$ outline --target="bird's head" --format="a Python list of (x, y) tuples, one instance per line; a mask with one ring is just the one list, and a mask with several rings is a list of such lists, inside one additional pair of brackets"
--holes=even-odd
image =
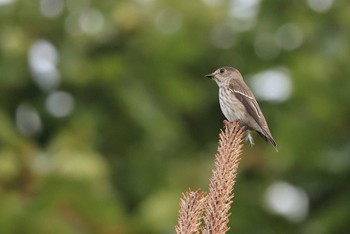
[(232, 67), (224, 67), (217, 69), (217, 70), (210, 74), (208, 74), (205, 76), (215, 81), (218, 85), (219, 86), (221, 86), (225, 84), (230, 82), (230, 80), (235, 79), (239, 79), (242, 77), (238, 70)]

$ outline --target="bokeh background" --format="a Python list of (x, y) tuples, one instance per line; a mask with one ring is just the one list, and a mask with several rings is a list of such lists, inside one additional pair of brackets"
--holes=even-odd
[(219, 108), (216, 84), (203, 76), (222, 66), (233, 66), (239, 69), (257, 97), (279, 147), (278, 154), (255, 133), (256, 146), (252, 147), (245, 145), (236, 186), (229, 233), (302, 233), (309, 234), (350, 233), (350, 64), (350, 6), (347, 0), (318, 0), (287, 1), (267, 0), (199, 0), (183, 1), (161, 0), (0, 0), (0, 233), (174, 233), (181, 194), (189, 188), (207, 190), (219, 133), (224, 118)]

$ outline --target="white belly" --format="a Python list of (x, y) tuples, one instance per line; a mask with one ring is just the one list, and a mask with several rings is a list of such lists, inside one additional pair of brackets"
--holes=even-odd
[(220, 107), (225, 117), (231, 122), (235, 120), (240, 120), (245, 119), (245, 115), (246, 113), (245, 108), (240, 101), (233, 96), (230, 97), (232, 98), (225, 98), (227, 99), (221, 98), (220, 97), (223, 95), (234, 95), (232, 94), (228, 94), (222, 89), (220, 89), (219, 92), (219, 96)]
[(224, 89), (219, 88), (219, 97), (220, 107), (223, 113), (227, 120), (231, 122), (235, 120), (237, 120), (242, 124), (248, 127), (248, 128), (256, 130), (261, 131), (261, 128), (253, 118), (253, 117), (248, 114), (245, 108), (241, 102), (234, 96), (229, 96), (232, 98), (225, 98), (227, 99), (220, 98), (222, 94), (223, 95), (233, 95), (229, 93), (229, 94), (225, 93)]

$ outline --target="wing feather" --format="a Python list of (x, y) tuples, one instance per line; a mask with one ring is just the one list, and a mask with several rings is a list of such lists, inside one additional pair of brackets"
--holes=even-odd
[(263, 115), (258, 103), (257, 102), (253, 94), (243, 80), (241, 81), (239, 80), (234, 83), (231, 83), (229, 86), (230, 89), (234, 94), (238, 100), (242, 103), (245, 108), (247, 112), (256, 122), (259, 125), (260, 129), (253, 129), (255, 130), (266, 140), (270, 142), (274, 147), (277, 151), (277, 147), (276, 143), (271, 134), (264, 116)]
[(244, 82), (239, 82), (241, 83), (235, 83), (234, 85), (232, 82), (229, 86), (230, 90), (234, 93), (236, 97), (243, 105), (246, 109), (249, 115), (263, 128), (267, 126), (266, 121), (256, 100), (253, 94)]

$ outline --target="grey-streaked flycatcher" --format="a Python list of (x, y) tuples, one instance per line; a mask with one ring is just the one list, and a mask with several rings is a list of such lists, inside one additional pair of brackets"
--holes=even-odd
[(241, 125), (247, 128), (247, 136), (250, 144), (254, 144), (249, 130), (254, 130), (266, 140), (270, 142), (277, 151), (277, 145), (271, 134), (264, 116), (252, 92), (245, 83), (241, 74), (237, 69), (230, 67), (224, 67), (216, 70), (214, 73), (205, 75), (215, 81), (219, 87), (219, 100), (221, 109), (225, 117), (231, 122), (237, 119)]

